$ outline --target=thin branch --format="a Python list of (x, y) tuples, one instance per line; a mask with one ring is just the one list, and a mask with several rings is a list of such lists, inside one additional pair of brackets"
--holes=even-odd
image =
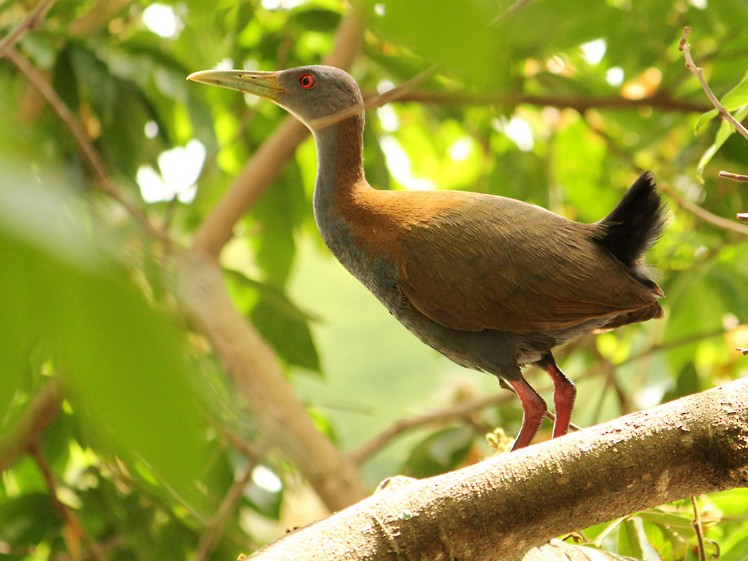
[(350, 459), (359, 466), (375, 453), (402, 434), (419, 427), (465, 418), (480, 410), (496, 405), (502, 404), (514, 398), (510, 393), (501, 393), (486, 397), (467, 401), (430, 413), (403, 419), (397, 421), (353, 451), (349, 453)]
[(743, 235), (748, 235), (748, 227), (742, 225), (735, 222), (716, 215), (706, 210), (692, 202), (670, 187), (663, 185), (662, 188), (678, 205), (700, 219), (719, 228), (737, 233)]
[(523, 8), (531, 2), (531, 0), (515, 0), (515, 2), (509, 6), (500, 13), (492, 20), (490, 25), (494, 25), (503, 19), (508, 17), (512, 15), (516, 12)]
[(22, 22), (8, 34), (0, 40), (0, 58), (4, 57), (8, 51), (18, 43), (22, 39), (24, 35), (38, 26), (43, 20), (48, 12), (54, 4), (56, 0), (41, 0)]
[(688, 42), (688, 37), (691, 32), (691, 27), (685, 27), (679, 44), (679, 48), (684, 54), (686, 68), (698, 79), (704, 91), (714, 107), (716, 108), (721, 118), (731, 124), (735, 130), (748, 140), (748, 130), (738, 121), (733, 116), (720, 102), (711, 89), (704, 77), (702, 69), (695, 64), (690, 52), (690, 46)]
[(5, 434), (0, 434), (0, 473), (15, 463), (18, 458), (29, 451), (33, 444), (37, 442), (41, 434), (57, 417), (60, 411), (63, 399), (58, 379), (54, 378), (47, 383), (33, 398), (22, 415)]
[(67, 525), (67, 530), (64, 534), (65, 542), (72, 559), (80, 559), (79, 544), (80, 540), (84, 543), (89, 554), (95, 561), (105, 561), (105, 556), (97, 544), (86, 535), (81, 524), (73, 510), (60, 500), (58, 492), (58, 486), (53, 470), (42, 454), (40, 447), (36, 441), (31, 447), (30, 451), (44, 479), (48, 489), (50, 499), (53, 505)]
[(31, 85), (35, 87), (62, 121), (73, 137), (80, 149), (84, 161), (93, 173), (95, 182), (99, 189), (119, 203), (139, 223), (143, 230), (158, 239), (171, 243), (165, 233), (158, 230), (139, 209), (128, 201), (117, 189), (109, 176), (105, 165), (103, 161), (81, 123), (52, 87), (44, 74), (31, 64), (18, 50), (10, 48), (5, 54), (6, 58), (12, 62), (24, 75)]
[[(530, 95), (526, 94), (508, 95), (496, 92), (440, 91), (419, 90), (404, 93), (398, 97), (397, 102), (414, 102), (427, 104), (472, 105), (493, 105), (512, 106), (522, 104), (545, 107), (570, 108), (582, 113), (592, 109), (634, 109), (646, 107), (666, 110), (699, 113), (703, 113), (711, 109), (708, 105), (675, 99), (662, 94), (642, 99), (630, 99), (619, 97), (576, 98), (566, 97)], [(369, 98), (371, 93), (364, 97)]]
[(699, 561), (706, 561), (706, 555), (704, 543), (704, 535), (700, 512), (700, 511), (695, 495), (690, 498), (694, 514), (694, 519), (692, 524), (697, 538), (698, 546), (698, 553)]
[(255, 466), (254, 462), (248, 462), (244, 467), (222, 501), (214, 517), (209, 521), (206, 529), (201, 536), (196, 549), (195, 558), (198, 561), (206, 561), (210, 556), (215, 546), (221, 537), (224, 528), (229, 519), (243, 495), (243, 491), (250, 480)]
[(717, 174), (721, 177), (725, 178), (730, 179), (737, 182), (748, 182), (748, 175), (738, 174), (722, 170)]
[(368, 96), (363, 105), (356, 105), (351, 107), (324, 117), (311, 120), (309, 125), (314, 129), (320, 129), (340, 122), (369, 109), (380, 107), (392, 101), (403, 98), (406, 94), (412, 91), (420, 84), (433, 75), (437, 71), (437, 66), (431, 66), (431, 67), (419, 73), (411, 79), (396, 87), (381, 94)]
[(182, 305), (194, 322), (195, 327), (210, 339), (213, 350), (233, 380), (235, 389), (244, 397), (247, 415), (251, 417), (259, 441), (253, 443), (262, 455), (270, 449), (277, 450), (296, 466), (330, 510), (337, 510), (365, 496), (366, 490), (354, 465), (331, 441), (318, 430), (286, 379), (273, 349), (266, 343), (237, 310), (228, 292), (220, 269), (214, 260), (202, 252), (187, 250), (176, 254), (178, 293)]

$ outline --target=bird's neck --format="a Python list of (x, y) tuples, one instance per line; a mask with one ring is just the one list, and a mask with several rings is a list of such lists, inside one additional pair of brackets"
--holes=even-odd
[(366, 186), (363, 169), (363, 140), (364, 118), (363, 113), (314, 132), (317, 149), (318, 167), (314, 198), (314, 210), (318, 225), (322, 228), (331, 215), (339, 215), (342, 206), (351, 199), (356, 189)]

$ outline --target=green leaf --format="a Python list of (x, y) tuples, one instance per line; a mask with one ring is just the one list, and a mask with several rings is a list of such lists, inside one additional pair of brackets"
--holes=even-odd
[(724, 95), (720, 101), (727, 111), (731, 112), (737, 110), (748, 103), (748, 72), (746, 72), (740, 82), (733, 88)]
[(689, 530), (693, 528), (693, 522), (691, 517), (679, 514), (671, 513), (656, 509), (637, 513), (637, 516), (645, 521), (682, 530)]
[[(723, 120), (720, 125), (713, 144), (705, 151), (698, 163), (697, 168), (698, 173), (702, 176), (706, 166), (727, 140), (735, 131), (731, 124)], [(748, 104), (732, 115), (740, 123), (748, 114)]]
[(19, 546), (34, 546), (55, 534), (62, 525), (63, 521), (45, 493), (31, 493), (3, 500), (0, 510), (0, 541)]
[[(302, 310), (280, 289), (270, 284), (257, 281), (249, 278), (237, 271), (227, 271), (226, 276), (236, 297), (247, 302), (245, 310), (251, 322), (263, 336), (274, 348), (280, 356), (290, 363), (316, 372), (320, 372), (320, 360), (308, 322), (318, 319)], [(252, 291), (251, 299), (242, 292)]]
[(154, 308), (129, 280), (128, 273), (88, 237), (89, 225), (75, 199), (62, 197), (40, 189), (32, 178), (6, 170), (10, 179), (0, 187), (0, 254), (7, 256), (0, 273), (0, 312), (4, 318), (13, 318), (15, 332), (2, 344), (16, 349), (13, 355), (25, 352), (30, 336), (44, 342), (62, 373), (68, 400), (85, 421), (83, 427), (92, 444), (125, 460), (134, 469), (140, 464), (156, 477), (164, 494), (171, 493), (194, 509), (203, 510), (203, 497), (197, 488), (208, 453), (205, 438), (207, 427), (193, 382), (181, 329), (175, 319)]
[(720, 114), (716, 108), (708, 111), (700, 116), (694, 128), (694, 132), (699, 132), (703, 126), (716, 117)]
[(411, 450), (410, 455), (401, 470), (404, 474), (418, 478), (430, 477), (455, 469), (468, 455), (475, 435), (471, 428), (462, 426), (443, 429), (431, 434), (419, 443)]
[(493, 5), (489, 2), (478, 0), (465, 0), (460, 4), (459, 17), (455, 18), (454, 3), (450, 0), (392, 0), (378, 1), (368, 0), (369, 24), (373, 32), (385, 41), (401, 45), (411, 49), (431, 63), (443, 64), (451, 71), (469, 80), (471, 84), (483, 85), (504, 83), (508, 66), (503, 62), (497, 34), (490, 29), (490, 24), (496, 15)]
[(686, 363), (678, 374), (675, 387), (664, 394), (662, 401), (668, 401), (696, 393), (702, 389), (697, 370), (692, 362)]
[[(689, 545), (684, 536), (677, 532), (671, 527), (667, 525), (645, 521), (643, 527), (647, 541), (652, 548), (656, 551), (659, 556), (661, 561), (680, 561), (684, 559), (688, 551)], [(685, 529), (689, 538), (693, 533), (693, 528), (689, 526)]]
[(643, 559), (643, 548), (640, 539), (640, 535), (635, 519), (629, 518), (624, 521), (619, 527), (618, 542), (618, 553), (625, 556), (632, 557), (636, 559)]

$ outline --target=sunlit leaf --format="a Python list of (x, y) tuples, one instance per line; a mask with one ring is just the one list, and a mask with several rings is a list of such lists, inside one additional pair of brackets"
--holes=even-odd
[(723, 96), (720, 101), (727, 111), (731, 112), (737, 110), (748, 103), (748, 72), (746, 72), (743, 77), (737, 85)]
[(470, 80), (473, 84), (484, 85), (502, 83), (506, 68), (501, 64), (500, 47), (497, 35), (490, 28), (491, 22), (496, 16), (491, 3), (480, 0), (467, 0), (461, 3), (459, 18), (454, 18), (454, 4), (448, 0), (434, 0), (427, 2), (419, 0), (391, 0), (382, 2), (369, 2), (369, 25), (385, 41), (398, 43), (411, 49), (431, 63), (445, 65), (448, 70)]
[[(736, 131), (731, 124), (723, 120), (720, 125), (713, 144), (707, 149), (699, 161), (697, 167), (698, 173), (702, 176), (706, 166), (727, 140)], [(744, 106), (732, 116), (739, 122), (748, 115), (748, 106)]]
[(643, 559), (643, 549), (641, 541), (641, 536), (634, 519), (628, 518), (619, 526), (618, 535), (618, 553), (625, 556), (639, 559)]

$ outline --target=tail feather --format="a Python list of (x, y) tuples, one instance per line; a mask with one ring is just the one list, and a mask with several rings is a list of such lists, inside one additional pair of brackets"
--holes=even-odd
[(595, 240), (609, 251), (619, 260), (627, 266), (634, 267), (646, 250), (654, 244), (661, 235), (666, 223), (666, 214), (665, 207), (656, 189), (656, 182), (652, 172), (648, 171), (640, 176), (609, 215), (599, 223), (602, 227)]

